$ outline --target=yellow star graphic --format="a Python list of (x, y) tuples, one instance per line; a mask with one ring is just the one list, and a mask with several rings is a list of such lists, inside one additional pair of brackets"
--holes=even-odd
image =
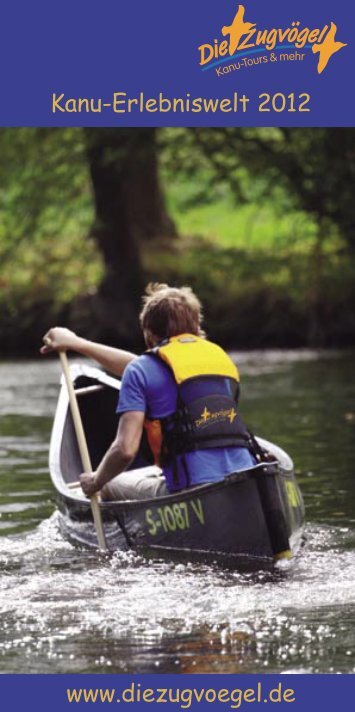
[(331, 22), (331, 27), (328, 32), (322, 43), (313, 45), (312, 50), (314, 54), (318, 52), (319, 54), (319, 60), (317, 69), (319, 74), (323, 72), (327, 65), (332, 55), (347, 46), (345, 43), (335, 40), (335, 36), (337, 31), (337, 27), (334, 22)]
[(230, 423), (233, 423), (234, 419), (236, 418), (237, 414), (236, 410), (233, 408), (232, 408), (229, 415)]
[(211, 414), (208, 410), (206, 406), (205, 408), (202, 414), (201, 413), (201, 418), (203, 418), (205, 422), (208, 420)]

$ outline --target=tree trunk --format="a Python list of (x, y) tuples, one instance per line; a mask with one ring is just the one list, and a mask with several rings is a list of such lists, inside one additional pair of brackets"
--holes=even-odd
[(156, 130), (152, 128), (110, 128), (86, 129), (87, 152), (94, 194), (95, 220), (90, 234), (96, 242), (104, 261), (105, 275), (94, 302), (94, 321), (91, 332), (108, 343), (134, 345), (139, 337), (138, 313), (143, 286), (143, 281), (140, 257), (140, 242), (161, 237), (175, 236), (175, 229), (167, 214), (159, 184), (156, 148)]

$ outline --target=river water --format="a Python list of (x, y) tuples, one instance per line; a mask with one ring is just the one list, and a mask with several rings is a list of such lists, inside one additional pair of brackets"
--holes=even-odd
[(310, 672), (355, 672), (355, 397), (354, 354), (320, 354), (304, 351), (235, 354), (242, 373), (242, 412), (256, 433), (284, 447), (293, 457), (305, 500), (307, 516), (307, 542), (300, 556), (285, 570), (247, 574), (205, 566), (147, 562), (132, 553), (107, 557), (75, 549), (61, 538), (58, 530), (54, 497), (47, 466), (49, 438), (58, 390), (59, 367), (56, 361), (0, 363), (0, 673), (137, 672)]

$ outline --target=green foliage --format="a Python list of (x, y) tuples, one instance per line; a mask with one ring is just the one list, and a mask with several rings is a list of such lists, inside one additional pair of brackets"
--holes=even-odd
[(355, 248), (355, 206), (352, 187), (355, 179), (355, 129), (295, 129), (223, 128), (203, 129), (197, 128), (173, 133), (173, 129), (166, 129), (163, 135), (167, 158), (165, 166), (168, 178), (172, 171), (188, 178), (198, 175), (195, 191), (189, 198), (210, 203), (216, 189), (224, 194), (229, 190), (236, 206), (246, 203), (262, 204), (271, 200), (278, 206), (279, 212), (303, 211), (320, 226), (324, 220), (351, 249)]
[(144, 254), (144, 264), (147, 281), (165, 281), (177, 286), (188, 284), (196, 291), (205, 306), (206, 327), (210, 336), (226, 346), (233, 347), (300, 346), (309, 343), (312, 336), (312, 313), (315, 309), (318, 322), (318, 342), (327, 346), (348, 345), (353, 342), (355, 330), (355, 264), (334, 243), (325, 253), (320, 283), (317, 287), (316, 298), (320, 293), (321, 299), (314, 304), (314, 287), (313, 262), (308, 251), (295, 250), (286, 247), (282, 250), (275, 249), (270, 245), (262, 250), (226, 248), (200, 237), (196, 239), (185, 239), (162, 254), (158, 248), (146, 250)]
[(97, 283), (101, 273), (99, 257), (93, 243), (86, 238), (93, 216), (91, 195), (81, 130), (73, 129), (21, 129), (3, 129), (0, 133), (0, 280), (2, 299), (15, 305), (23, 298), (26, 302), (34, 303), (44, 298), (58, 303), (69, 300), (82, 291)]
[(295, 211), (281, 212), (278, 203), (273, 197), (260, 203), (251, 202), (240, 206), (236, 206), (231, 196), (217, 196), (209, 203), (191, 204), (187, 210), (184, 206), (186, 185), (181, 183), (171, 185), (168, 195), (170, 210), (180, 235), (191, 235), (200, 236), (215, 244), (229, 248), (245, 249), (252, 252), (274, 250), (289, 248), (296, 252), (309, 252), (312, 248), (317, 228), (315, 221), (302, 211)]
[[(355, 334), (354, 293), (355, 202), (352, 197), (355, 172), (355, 131), (351, 129), (167, 129), (158, 133), (160, 181), (166, 197), (168, 209), (180, 236), (178, 240), (153, 240), (142, 247), (144, 278), (192, 284), (205, 304), (209, 330), (214, 337), (229, 345), (304, 344), (309, 340), (310, 324), (318, 320), (323, 343), (350, 343)], [(36, 324), (56, 318), (75, 299), (94, 291), (101, 282), (104, 272), (102, 256), (90, 234), (94, 212), (84, 132), (80, 129), (43, 129), (17, 128), (0, 130), (0, 334), (6, 339), (13, 326), (37, 337)], [(122, 159), (112, 154), (114, 162)]]

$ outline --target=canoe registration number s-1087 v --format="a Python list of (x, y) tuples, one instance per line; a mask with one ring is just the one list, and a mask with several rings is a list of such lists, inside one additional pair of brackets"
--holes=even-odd
[(169, 532), (173, 532), (177, 530), (184, 530), (190, 528), (194, 518), (203, 526), (205, 523), (204, 513), (202, 503), (199, 499), (180, 502), (176, 502), (170, 505), (164, 505), (153, 510), (148, 508), (146, 511), (146, 521), (149, 526), (148, 533), (154, 536), (160, 531)]

